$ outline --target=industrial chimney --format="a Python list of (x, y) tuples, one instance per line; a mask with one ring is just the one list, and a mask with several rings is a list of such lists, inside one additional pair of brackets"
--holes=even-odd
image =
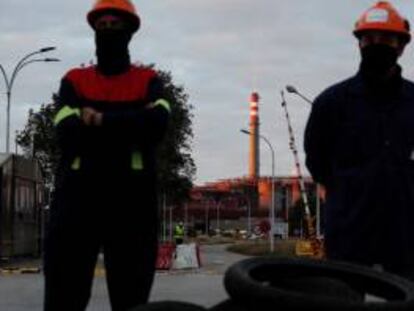
[(250, 122), (249, 126), (250, 138), (249, 164), (249, 178), (255, 179), (259, 177), (259, 146), (259, 94), (256, 92), (252, 92), (250, 99)]

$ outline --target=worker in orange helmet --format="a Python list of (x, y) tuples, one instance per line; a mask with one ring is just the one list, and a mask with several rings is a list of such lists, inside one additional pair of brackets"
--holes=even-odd
[(157, 229), (158, 225), (155, 151), (166, 131), (170, 113), (170, 105), (166, 98), (162, 81), (154, 70), (131, 64), (128, 48), (132, 36), (140, 28), (140, 19), (132, 3), (127, 0), (98, 0), (86, 18), (95, 32), (97, 65), (70, 70), (61, 81), (57, 111), (54, 121), (61, 155), (56, 177), (55, 192), (51, 207), (51, 214), (45, 246), (44, 268), (45, 278), (45, 311), (82, 311), (86, 309), (90, 296), (95, 266), (99, 252), (103, 251), (110, 302), (114, 311), (125, 311), (147, 302), (153, 281), (157, 252)]
[(305, 133), (306, 164), (314, 179), (326, 187), (325, 230), (326, 253), (328, 258), (368, 265), (380, 264), (386, 270), (414, 280), (414, 233), (412, 226), (414, 215), (414, 84), (402, 77), (402, 69), (398, 64), (398, 60), (411, 38), (409, 24), (389, 2), (380, 1), (365, 12), (355, 25), (354, 34), (358, 40), (361, 56), (359, 72), (354, 76), (329, 88), (320, 94), (314, 102)]

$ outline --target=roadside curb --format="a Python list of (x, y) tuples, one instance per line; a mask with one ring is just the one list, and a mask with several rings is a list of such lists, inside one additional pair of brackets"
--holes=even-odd
[(11, 267), (7, 267), (5, 268), (0, 268), (0, 275), (23, 274), (38, 274), (41, 272), (41, 268), (39, 267), (21, 267), (17, 268)]
[[(155, 275), (160, 276), (183, 275), (181, 276), (192, 275), (222, 275), (222, 273), (217, 272), (212, 269), (184, 269), (182, 270), (157, 270), (155, 274)], [(94, 273), (95, 277), (103, 277), (107, 274), (106, 273), (104, 268), (96, 268)]]

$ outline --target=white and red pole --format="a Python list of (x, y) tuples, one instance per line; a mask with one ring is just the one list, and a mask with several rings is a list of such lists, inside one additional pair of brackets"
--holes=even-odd
[(249, 132), (251, 133), (250, 138), (249, 164), (249, 176), (254, 179), (258, 178), (260, 174), (260, 165), (259, 158), (260, 160), (259, 151), (260, 151), (259, 146), (259, 95), (257, 92), (253, 92), (250, 97), (250, 117)]

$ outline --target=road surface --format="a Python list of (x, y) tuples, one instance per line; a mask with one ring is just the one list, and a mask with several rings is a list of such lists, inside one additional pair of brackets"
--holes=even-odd
[[(225, 245), (216, 245), (208, 246), (206, 245), (201, 247), (201, 258), (203, 265), (202, 269), (180, 272), (182, 271), (163, 272), (157, 273), (150, 299), (152, 301), (172, 300), (190, 302), (207, 307), (211, 307), (226, 299), (227, 295), (223, 286), (223, 276), (228, 266), (246, 257), (225, 251)], [(30, 274), (16, 275), (0, 275), (0, 310), (15, 311), (41, 311), (43, 298), (43, 279), (42, 274)], [(110, 311), (109, 302), (106, 287), (105, 278), (102, 273), (96, 273), (91, 300), (87, 311)]]

